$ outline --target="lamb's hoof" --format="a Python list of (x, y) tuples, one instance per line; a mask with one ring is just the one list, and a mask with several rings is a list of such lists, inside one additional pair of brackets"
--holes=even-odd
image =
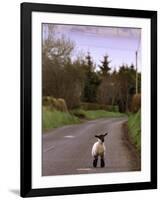
[(105, 163), (103, 159), (101, 159), (101, 166), (102, 168), (105, 167)]
[(98, 159), (94, 159), (93, 163), (93, 167), (97, 168), (95, 167), (97, 167), (97, 163)]

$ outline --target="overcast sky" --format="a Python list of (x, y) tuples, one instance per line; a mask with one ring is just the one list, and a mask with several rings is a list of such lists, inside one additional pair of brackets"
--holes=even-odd
[(74, 52), (73, 57), (80, 51), (84, 52), (86, 55), (88, 51), (89, 51), (93, 59), (93, 60), (96, 64), (97, 65), (101, 64), (99, 60), (102, 60), (104, 55), (108, 55), (111, 61), (110, 66), (113, 70), (114, 68), (118, 69), (120, 65), (124, 63), (129, 65), (133, 63), (135, 66), (135, 55), (136, 49), (138, 52), (138, 68), (140, 72), (141, 70), (141, 49), (140, 45), (141, 35), (141, 29), (131, 28), (106, 27), (81, 26), (77, 25), (56, 25), (55, 28), (56, 33), (58, 37), (63, 34), (64, 35), (68, 38), (70, 38), (76, 45), (76, 49)]

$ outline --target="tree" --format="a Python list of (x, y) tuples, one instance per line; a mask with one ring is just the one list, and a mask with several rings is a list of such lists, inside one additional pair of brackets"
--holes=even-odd
[(112, 88), (111, 81), (110, 73), (108, 72), (112, 69), (109, 67), (109, 63), (112, 61), (109, 61), (109, 56), (107, 55), (105, 55), (103, 61), (101, 61), (102, 65), (99, 65), (101, 78), (101, 84), (99, 86), (97, 94), (97, 101), (102, 104), (109, 104), (110, 102), (110, 89)]
[(119, 106), (119, 111), (121, 112), (125, 112), (129, 111), (130, 106), (132, 97), (135, 91), (135, 76), (136, 72), (134, 68), (132, 66), (128, 67), (127, 65), (122, 65), (119, 69), (119, 71), (117, 77), (117, 81), (119, 84), (117, 86), (117, 92), (118, 90), (117, 98), (117, 102)]
[[(98, 89), (97, 99), (100, 104), (117, 105), (118, 105), (120, 113), (121, 112), (126, 112), (130, 110), (131, 108), (131, 103), (133, 96), (135, 93), (135, 85), (136, 87), (135, 81), (136, 75), (136, 71), (133, 64), (129, 66), (124, 64), (123, 65), (119, 67), (119, 71), (117, 72), (115, 69), (114, 71), (110, 73), (106, 73), (106, 76), (102, 76), (102, 74), (100, 73), (102, 78), (101, 81), (101, 83)], [(140, 93), (141, 83), (141, 75), (142, 74), (138, 73), (138, 79), (139, 91)]]
[(64, 67), (61, 86), (60, 85), (61, 91), (61, 98), (65, 99), (69, 109), (74, 108), (79, 106), (81, 97), (83, 91), (84, 85), (84, 76), (85, 78), (84, 72), (82, 69), (82, 63), (80, 60), (76, 60), (72, 62), (68, 62)]
[(110, 56), (106, 55), (105, 54), (104, 59), (105, 60), (101, 61), (102, 65), (99, 65), (102, 76), (105, 77), (109, 75), (109, 71), (112, 69), (109, 67), (109, 65), (111, 62), (110, 60), (109, 62), (109, 57)]
[(97, 93), (97, 89), (100, 83), (100, 79), (97, 73), (94, 71), (95, 67), (92, 61), (92, 59), (89, 52), (88, 51), (88, 55), (86, 57), (86, 62), (84, 62), (83, 68), (85, 73), (84, 86), (84, 90), (82, 96), (82, 101), (87, 102), (96, 102), (97, 98), (96, 99)]
[(66, 102), (69, 109), (79, 105), (80, 101), (80, 97), (82, 93), (83, 87), (84, 73), (81, 67), (82, 64), (80, 60), (76, 58), (75, 61), (71, 61), (71, 56), (75, 46), (73, 42), (69, 39), (62, 35), (58, 37), (55, 32), (56, 28), (56, 26), (54, 25), (48, 24), (44, 26), (43, 45), (42, 59), (43, 79), (43, 96), (52, 96), (56, 98), (63, 98)]
[(59, 36), (60, 37), (56, 36), (56, 26), (51, 24), (47, 24), (43, 25), (43, 53), (42, 51), (43, 57), (44, 62), (46, 57), (48, 59), (49, 59), (54, 62), (55, 60), (60, 63), (58, 64), (63, 64), (68, 61), (68, 60), (70, 57), (75, 46), (74, 42), (67, 38), (63, 35)]
[(46, 96), (46, 95), (53, 96), (57, 97), (60, 96), (60, 90), (59, 88), (61, 84), (62, 78), (62, 73), (64, 65), (70, 60), (70, 57), (72, 52), (74, 48), (74, 43), (70, 40), (61, 35), (60, 38), (56, 37), (55, 29), (56, 29), (55, 25), (49, 24), (44, 24), (43, 27), (43, 40), (42, 53), (42, 57), (43, 83), (43, 95)]

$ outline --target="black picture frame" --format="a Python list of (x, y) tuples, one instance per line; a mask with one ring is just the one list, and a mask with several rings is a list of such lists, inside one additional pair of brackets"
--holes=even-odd
[[(74, 194), (93, 193), (108, 192), (119, 191), (140, 190), (147, 189), (157, 189), (157, 12), (155, 11), (135, 10), (125, 9), (105, 8), (91, 7), (59, 5), (44, 4), (30, 3), (22, 3), (21, 6), (21, 187), (20, 192), (22, 197), (31, 197), (38, 196), (59, 195)], [(151, 93), (151, 164), (150, 162), (151, 170), (151, 178), (150, 182), (125, 183), (119, 184), (98, 185), (86, 186), (63, 187), (53, 188), (55, 187), (47, 188), (42, 188), (32, 189), (32, 147), (31, 143), (33, 134), (31, 130), (32, 126), (32, 103), (31, 99), (32, 93), (32, 81), (31, 77), (32, 69), (32, 53), (31, 49), (32, 41), (31, 29), (32, 17), (32, 11), (42, 12), (71, 13), (84, 15), (117, 16), (125, 17), (142, 18), (146, 18), (150, 19), (151, 23), (151, 89), (150, 87)]]

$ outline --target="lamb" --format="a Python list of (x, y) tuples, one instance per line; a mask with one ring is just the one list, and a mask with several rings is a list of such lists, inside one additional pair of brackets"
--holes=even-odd
[(105, 165), (104, 157), (105, 151), (106, 150), (104, 142), (104, 137), (109, 133), (104, 133), (106, 134), (101, 135), (103, 134), (99, 135), (95, 135), (95, 137), (99, 140), (95, 143), (94, 144), (92, 148), (92, 155), (94, 159), (93, 162), (93, 167), (97, 167), (98, 156), (99, 157), (100, 155), (101, 160), (101, 164), (100, 162), (101, 167), (104, 167)]

